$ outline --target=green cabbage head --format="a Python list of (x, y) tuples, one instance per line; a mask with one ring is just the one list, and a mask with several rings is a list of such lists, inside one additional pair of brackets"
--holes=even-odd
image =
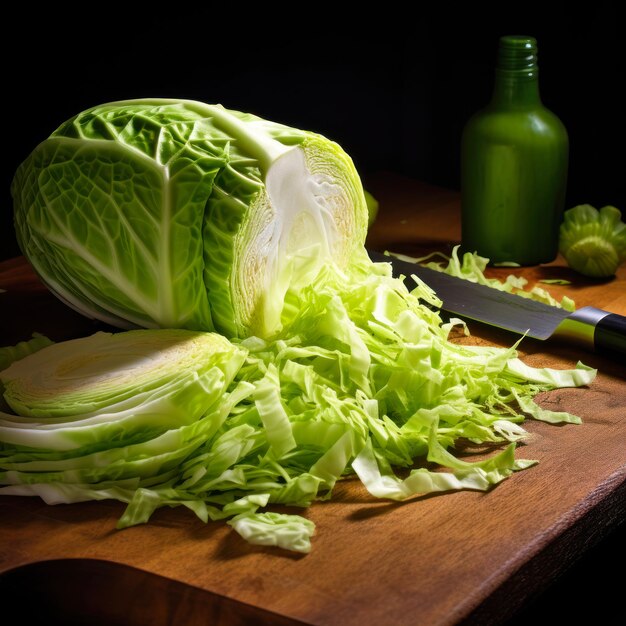
[(228, 336), (273, 335), (285, 324), (284, 301), (288, 291), (310, 283), (329, 259), (341, 270), (363, 254), (368, 214), (362, 186), (350, 157), (335, 143), (321, 136), (202, 102), (160, 99), (121, 101), (94, 107), (68, 120), (39, 145), (19, 168), (12, 183), (16, 230), (20, 247), (46, 285), (61, 299), (84, 314), (122, 328), (157, 327), (216, 330)]

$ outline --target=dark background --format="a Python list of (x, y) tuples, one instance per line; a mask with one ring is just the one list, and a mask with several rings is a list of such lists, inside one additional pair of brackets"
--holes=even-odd
[[(599, 207), (610, 203), (625, 211), (623, 32), (614, 2), (600, 1), (580, 4), (529, 0), (523, 3), (472, 3), (471, 9), (440, 1), (435, 9), (414, 2), (415, 18), (390, 2), (376, 3), (377, 11), (342, 9), (351, 16), (342, 19), (335, 11), (343, 4), (293, 3), (291, 12), (264, 6), (252, 10), (234, 5), (227, 13), (181, 2), (170, 4), (166, 12), (145, 3), (140, 10), (130, 3), (95, 5), (93, 9), (35, 8), (24, 2), (5, 23), (17, 44), (5, 44), (4, 65), (5, 101), (3, 191), (5, 200), (0, 207), (0, 260), (20, 254), (13, 235), (10, 183), (17, 165), (63, 121), (85, 108), (112, 100), (145, 97), (191, 98), (252, 112), (268, 119), (319, 132), (339, 142), (353, 158), (364, 179), (378, 170), (389, 170), (449, 188), (459, 189), (459, 143), (463, 125), (490, 97), (498, 37), (505, 34), (530, 34), (538, 39), (541, 91), (544, 103), (562, 119), (570, 134), (570, 170), (566, 207), (585, 202)], [(619, 541), (615, 532), (514, 623), (530, 623), (552, 611), (576, 619), (578, 607), (597, 608), (607, 624), (615, 623), (622, 599), (605, 563), (614, 560)]]
[(207, 8), (172, 4), (166, 12), (144, 4), (140, 10), (130, 3), (72, 12), (66, 9), (16, 9), (10, 26), (19, 45), (5, 53), (5, 83), (9, 86), (4, 132), (6, 166), (1, 174), (4, 198), (0, 211), (0, 259), (19, 254), (13, 235), (10, 183), (16, 167), (40, 141), (46, 138), (59, 124), (81, 110), (107, 101), (140, 97), (191, 98), (252, 112), (268, 119), (319, 132), (339, 142), (353, 158), (364, 179), (377, 170), (391, 170), (448, 188), (459, 189), (459, 143), (463, 125), (490, 97), (498, 37), (504, 34), (528, 34), (538, 39), (541, 93), (545, 104), (561, 118), (570, 133), (570, 172), (566, 207), (586, 202), (599, 207), (611, 203), (624, 211), (624, 92), (623, 46), (615, 2), (598, 1), (574, 7), (572, 2), (528, 1), (507, 11), (501, 3), (472, 3), (471, 9), (440, 1), (436, 10), (415, 2), (416, 19), (392, 3), (378, 3), (379, 11), (350, 12), (350, 17), (339, 17), (334, 10), (342, 3), (293, 5), (293, 14), (268, 7), (253, 9), (235, 7), (221, 14), (213, 5)]

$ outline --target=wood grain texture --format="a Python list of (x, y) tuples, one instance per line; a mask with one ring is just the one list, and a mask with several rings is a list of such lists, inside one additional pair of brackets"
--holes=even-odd
[[(185, 509), (159, 510), (149, 524), (118, 531), (114, 530), (124, 505), (112, 501), (50, 507), (35, 498), (0, 497), (0, 571), (4, 571), (3, 602), (11, 601), (9, 591), (36, 579), (76, 580), (78, 571), (85, 572), (83, 578), (103, 581), (100, 588), (114, 590), (111, 597), (87, 585), (81, 610), (96, 612), (102, 603), (118, 602), (108, 621), (114, 624), (118, 614), (130, 616), (126, 623), (141, 624), (148, 613), (151, 625), (182, 623), (179, 616), (188, 615), (188, 624), (295, 623), (334, 625), (499, 623), (626, 515), (626, 365), (546, 342), (526, 341), (520, 349), (525, 360), (535, 366), (570, 367), (579, 359), (599, 369), (598, 378), (590, 388), (558, 390), (540, 395), (541, 405), (580, 414), (583, 425), (555, 426), (529, 421), (524, 425), (534, 436), (518, 450), (517, 457), (539, 459), (539, 465), (513, 476), (488, 493), (463, 492), (396, 503), (373, 499), (355, 479), (340, 482), (331, 501), (315, 503), (305, 514), (318, 525), (311, 554), (304, 557), (248, 545), (222, 523), (203, 524)], [(380, 215), (370, 233), (369, 245), (417, 255), (433, 250), (449, 251), (460, 235), (458, 194), (391, 175), (381, 175), (368, 181), (367, 187), (380, 201)], [(21, 258), (0, 264), (0, 323), (3, 344), (27, 338), (34, 329), (58, 340), (86, 334), (100, 327), (65, 308), (43, 288)], [(552, 293), (572, 295), (579, 306), (591, 304), (626, 315), (626, 266), (614, 280), (597, 283), (577, 277), (559, 259), (550, 265), (514, 270), (533, 281), (543, 277), (572, 279), (573, 285), (549, 288)], [(503, 331), (471, 326), (473, 342), (510, 345), (514, 338)], [(122, 593), (112, 572), (115, 563), (125, 569), (119, 576), (134, 593)], [(42, 578), (40, 566), (16, 567), (50, 560)], [(57, 585), (58, 609), (68, 611)], [(512, 270), (489, 270), (495, 276)]]

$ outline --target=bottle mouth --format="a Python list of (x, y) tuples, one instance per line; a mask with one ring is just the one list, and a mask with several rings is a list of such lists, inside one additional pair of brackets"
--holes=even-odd
[(536, 72), (537, 68), (537, 43), (534, 37), (514, 35), (500, 37), (497, 58), (497, 70), (528, 72), (529, 71)]

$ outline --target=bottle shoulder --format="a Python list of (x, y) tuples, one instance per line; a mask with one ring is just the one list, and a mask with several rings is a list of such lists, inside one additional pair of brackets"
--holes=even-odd
[(463, 132), (464, 136), (474, 133), (499, 135), (520, 132), (544, 135), (567, 141), (567, 131), (561, 120), (549, 109), (539, 103), (532, 106), (518, 107), (501, 107), (491, 104), (476, 112), (467, 122)]

